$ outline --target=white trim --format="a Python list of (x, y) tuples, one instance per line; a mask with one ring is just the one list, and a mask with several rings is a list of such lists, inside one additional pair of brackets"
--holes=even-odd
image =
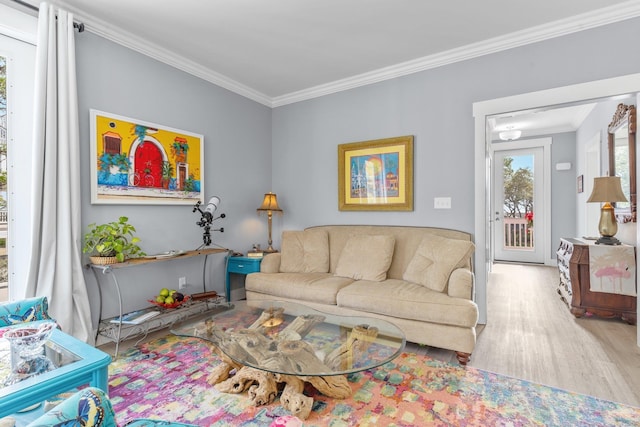
[(487, 323), (486, 289), (488, 273), (486, 268), (487, 256), (486, 252), (487, 240), (486, 226), (489, 219), (486, 215), (487, 176), (489, 169), (486, 159), (488, 146), (485, 129), (487, 118), (495, 114), (574, 102), (617, 95), (640, 92), (640, 73), (540, 91), (473, 103), (473, 113), (475, 120), (475, 225), (475, 242), (478, 249), (475, 253), (476, 281), (476, 301), (480, 312), (479, 323)]
[(65, 8), (74, 14), (78, 20), (84, 23), (86, 30), (181, 70), (259, 103), (273, 108), (355, 88), (419, 72), (501, 51), (574, 33), (640, 16), (640, 0), (631, 0), (626, 2), (498, 37), (482, 41), (458, 48), (394, 65), (310, 88), (274, 97), (267, 95), (184, 57), (109, 24), (95, 17), (88, 16), (65, 3)]
[(625, 3), (568, 18), (551, 23), (534, 27), (502, 36), (486, 40), (455, 49), (417, 59), (311, 88), (273, 98), (272, 105), (276, 107), (330, 94), (434, 68), (506, 50), (525, 45), (550, 39), (640, 16), (640, 3), (635, 0)]
[(149, 42), (128, 32), (108, 26), (95, 18), (77, 18), (85, 24), (85, 30), (89, 31), (95, 34), (145, 55), (209, 82), (242, 96), (272, 108), (272, 100), (266, 95), (234, 80), (205, 67), (176, 53)]
[(0, 3), (0, 34), (35, 46), (37, 39), (37, 17), (32, 16)]

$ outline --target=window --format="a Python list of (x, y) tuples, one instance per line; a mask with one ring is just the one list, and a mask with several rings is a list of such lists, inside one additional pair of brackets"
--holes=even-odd
[[(0, 83), (2, 87), (0, 103), (0, 196), (4, 199), (0, 203), (0, 301), (8, 299), (14, 300), (24, 298), (28, 265), (29, 243), (31, 239), (30, 222), (31, 203), (29, 190), (31, 178), (30, 167), (32, 135), (35, 57), (35, 43), (37, 28), (37, 19), (4, 5), (0, 4)], [(3, 237), (5, 246), (1, 245)]]
[(4, 301), (8, 299), (8, 276), (7, 243), (7, 187), (7, 122), (6, 59), (4, 56), (0, 56), (0, 301)]

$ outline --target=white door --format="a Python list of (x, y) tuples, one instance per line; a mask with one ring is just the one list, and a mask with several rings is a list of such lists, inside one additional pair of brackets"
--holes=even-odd
[(494, 260), (501, 261), (536, 263), (544, 263), (544, 243), (545, 229), (543, 172), (544, 168), (544, 152), (542, 147), (526, 148), (494, 151), (493, 175), (494, 179), (493, 213), (494, 217)]
[[(26, 286), (26, 279), (28, 264), (28, 243), (31, 239), (29, 216), (24, 213), (31, 211), (30, 186), (31, 177), (29, 168), (32, 150), (31, 145), (32, 136), (35, 60), (35, 45), (0, 34), (0, 54), (6, 67), (6, 108), (0, 108), (0, 132), (6, 130), (7, 159), (0, 167), (1, 171), (7, 173), (7, 189), (0, 189), (0, 196), (7, 200), (8, 220), (7, 228), (0, 226), (0, 233), (6, 228), (6, 251), (0, 251), (0, 258), (8, 258), (8, 296), (0, 291), (0, 297), (4, 296), (11, 300), (23, 299)], [(0, 268), (3, 268), (4, 260), (0, 259)], [(0, 28), (4, 17), (0, 15)], [(6, 219), (2, 216), (1, 221)]]

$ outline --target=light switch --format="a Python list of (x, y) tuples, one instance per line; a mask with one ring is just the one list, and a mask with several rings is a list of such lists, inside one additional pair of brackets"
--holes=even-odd
[(434, 209), (451, 209), (451, 197), (437, 197), (435, 198), (434, 199)]

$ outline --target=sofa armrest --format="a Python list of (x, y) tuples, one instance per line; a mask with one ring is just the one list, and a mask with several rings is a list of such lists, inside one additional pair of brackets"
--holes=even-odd
[[(116, 427), (117, 425), (114, 412), (111, 403), (106, 395), (102, 390), (92, 387), (88, 387), (74, 394), (28, 425), (30, 426), (42, 426), (65, 425), (64, 422), (68, 422), (70, 426), (81, 417), (88, 425), (99, 425), (103, 427)], [(87, 409), (86, 413), (80, 414), (79, 408)], [(98, 424), (94, 423), (101, 417), (101, 422)]]
[(452, 297), (468, 299), (472, 299), (473, 295), (474, 277), (473, 273), (467, 268), (458, 268), (453, 271), (450, 276), (448, 286), (448, 295)]
[(55, 320), (48, 314), (48, 302), (47, 297), (34, 297), (13, 302), (9, 302), (0, 304), (0, 327), (12, 325), (26, 322), (30, 322), (44, 320)]
[(272, 253), (264, 256), (260, 265), (260, 272), (265, 273), (279, 273), (280, 264), (281, 258), (281, 253)]

